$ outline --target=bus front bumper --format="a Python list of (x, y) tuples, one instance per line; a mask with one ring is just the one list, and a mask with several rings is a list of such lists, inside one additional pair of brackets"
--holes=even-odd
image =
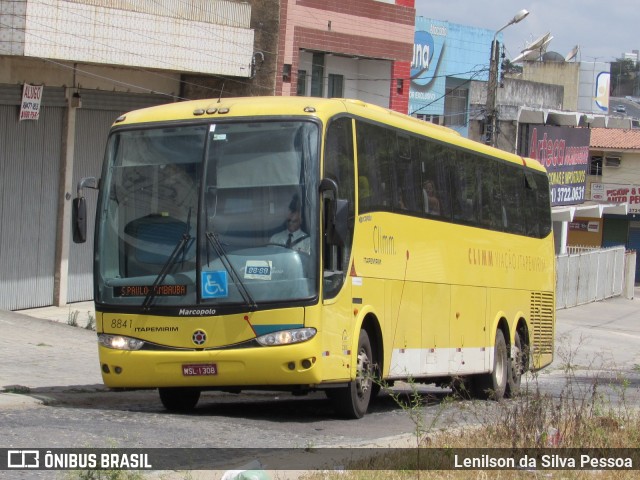
[(322, 378), (318, 352), (313, 346), (315, 341), (285, 346), (246, 348), (235, 350), (193, 351), (123, 351), (99, 346), (99, 358), (103, 381), (110, 388), (205, 387), (268, 386), (307, 385), (311, 386), (320, 383)]

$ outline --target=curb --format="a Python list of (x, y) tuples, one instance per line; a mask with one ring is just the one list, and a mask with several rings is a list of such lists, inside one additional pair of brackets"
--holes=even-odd
[(4, 392), (0, 392), (0, 410), (4, 409), (13, 408), (23, 408), (33, 406), (42, 405), (43, 401), (37, 398), (28, 395)]

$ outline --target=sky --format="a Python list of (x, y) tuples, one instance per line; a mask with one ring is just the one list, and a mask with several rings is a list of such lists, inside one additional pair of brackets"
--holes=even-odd
[(527, 44), (550, 32), (553, 37), (547, 51), (555, 51), (565, 57), (577, 44), (580, 49), (577, 57), (577, 61), (590, 62), (610, 62), (633, 50), (640, 50), (640, 37), (637, 33), (638, 17), (638, 0), (542, 0), (538, 1), (524, 0), (488, 0), (484, 1), (470, 0), (457, 1), (445, 0), (415, 0), (416, 15), (496, 31), (508, 23), (519, 10), (524, 9), (530, 11), (529, 15), (520, 22), (509, 26), (502, 32), (508, 59), (516, 58)]

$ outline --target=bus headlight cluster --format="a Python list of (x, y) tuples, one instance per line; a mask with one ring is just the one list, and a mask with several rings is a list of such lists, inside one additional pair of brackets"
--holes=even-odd
[(268, 346), (288, 345), (291, 344), (300, 343), (309, 340), (315, 336), (317, 332), (315, 328), (303, 328), (299, 329), (285, 330), (267, 334), (256, 338), (256, 339), (261, 345)]
[(98, 337), (99, 344), (105, 347), (113, 349), (122, 350), (137, 350), (141, 349), (144, 344), (142, 340), (137, 339), (119, 335), (100, 334)]

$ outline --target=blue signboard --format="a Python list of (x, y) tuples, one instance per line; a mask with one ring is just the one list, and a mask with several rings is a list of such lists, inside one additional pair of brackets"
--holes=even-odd
[[(425, 18), (417, 16), (415, 25), (414, 52), (411, 67), (411, 83), (409, 99), (409, 114), (413, 115), (420, 114), (441, 116), (445, 114), (445, 95), (448, 89), (468, 89), (472, 80), (486, 81), (488, 77), (488, 68), (494, 31)], [(500, 34), (497, 40), (502, 40)]]

